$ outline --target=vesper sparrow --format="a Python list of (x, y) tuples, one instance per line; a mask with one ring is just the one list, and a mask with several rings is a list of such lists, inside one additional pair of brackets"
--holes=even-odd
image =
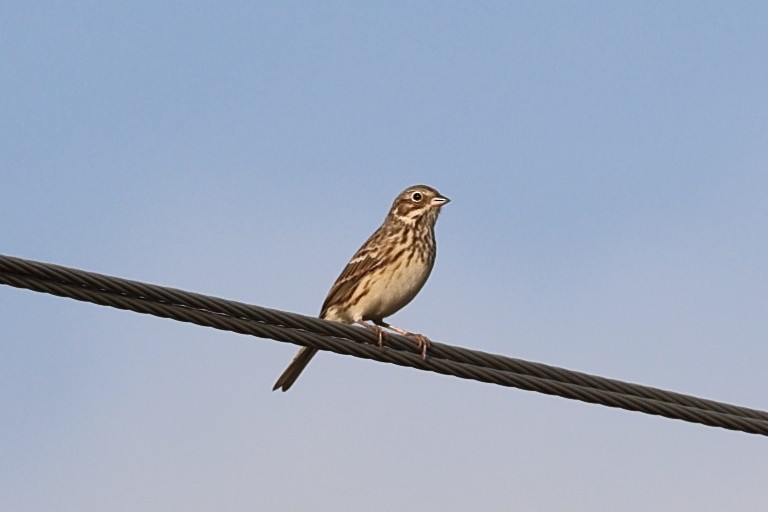
[[(397, 196), (384, 222), (357, 251), (337, 279), (327, 296), (321, 310), (320, 318), (347, 324), (358, 323), (378, 333), (380, 345), (386, 334), (382, 327), (415, 339), (425, 356), (429, 341), (425, 336), (408, 332), (385, 322), (384, 318), (393, 314), (405, 306), (416, 296), (428, 279), (434, 264), (436, 253), (434, 228), (440, 209), (450, 201), (433, 188), (423, 185), (417, 185), (408, 188)], [(303, 346), (277, 381), (273, 390), (288, 391), (318, 350)]]

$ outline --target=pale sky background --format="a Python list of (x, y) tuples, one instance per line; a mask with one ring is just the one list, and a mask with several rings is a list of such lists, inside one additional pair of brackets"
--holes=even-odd
[[(313, 315), (348, 258), (380, 223), (397, 192), (414, 183), (428, 183), (452, 199), (437, 224), (439, 251), (436, 268), (423, 293), (392, 322), (446, 342), (768, 410), (768, 5), (764, 2), (6, 2), (0, 6), (0, 235), (0, 252)], [(287, 394), (270, 389), (296, 348), (287, 345), (0, 286), (0, 509), (4, 511), (335, 510), (762, 511), (768, 507), (768, 439), (323, 353)]]

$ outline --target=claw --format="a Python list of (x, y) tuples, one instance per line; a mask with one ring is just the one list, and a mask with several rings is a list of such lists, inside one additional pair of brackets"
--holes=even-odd
[(374, 320), (375, 325), (379, 327), (386, 336), (386, 331), (383, 331), (382, 327), (389, 329), (397, 333), (407, 337), (415, 341), (417, 344), (423, 360), (426, 360), (427, 351), (431, 343), (431, 341), (425, 335), (410, 332), (387, 323), (381, 320), (378, 321)]
[(427, 351), (431, 343), (431, 341), (426, 336), (419, 334), (414, 334), (413, 338), (417, 343), (422, 355), (422, 359), (425, 360), (427, 355)]
[(378, 326), (376, 326), (378, 331), (378, 345), (381, 349), (383, 347), (388, 336), (388, 333), (382, 328)]
[(376, 333), (377, 339), (377, 344), (379, 347), (383, 347), (385, 342), (387, 338), (388, 333), (382, 327), (377, 324), (376, 325), (370, 324), (364, 321), (360, 321), (359, 324), (363, 326), (367, 329)]
[(431, 340), (425, 336), (421, 334), (412, 333), (408, 333), (404, 335), (410, 338), (416, 342), (421, 353), (423, 361), (426, 359), (427, 351), (431, 343)]

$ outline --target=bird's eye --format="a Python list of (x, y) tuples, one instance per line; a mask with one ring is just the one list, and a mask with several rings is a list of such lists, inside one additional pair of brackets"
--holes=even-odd
[(414, 202), (418, 202), (422, 200), (423, 196), (420, 192), (414, 192), (412, 195), (412, 199)]

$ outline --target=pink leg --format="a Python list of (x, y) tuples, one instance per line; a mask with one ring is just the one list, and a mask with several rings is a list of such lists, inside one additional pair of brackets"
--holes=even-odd
[(357, 322), (363, 326), (367, 329), (372, 331), (376, 333), (377, 337), (378, 346), (383, 347), (385, 341), (387, 336), (387, 332), (383, 329), (378, 324), (374, 325), (368, 323), (362, 320)]
[(421, 352), (423, 359), (426, 359), (427, 350), (431, 342), (427, 337), (421, 334), (412, 333), (382, 321), (374, 321), (375, 324), (379, 326), (384, 327), (404, 336), (408, 337), (416, 341)]

